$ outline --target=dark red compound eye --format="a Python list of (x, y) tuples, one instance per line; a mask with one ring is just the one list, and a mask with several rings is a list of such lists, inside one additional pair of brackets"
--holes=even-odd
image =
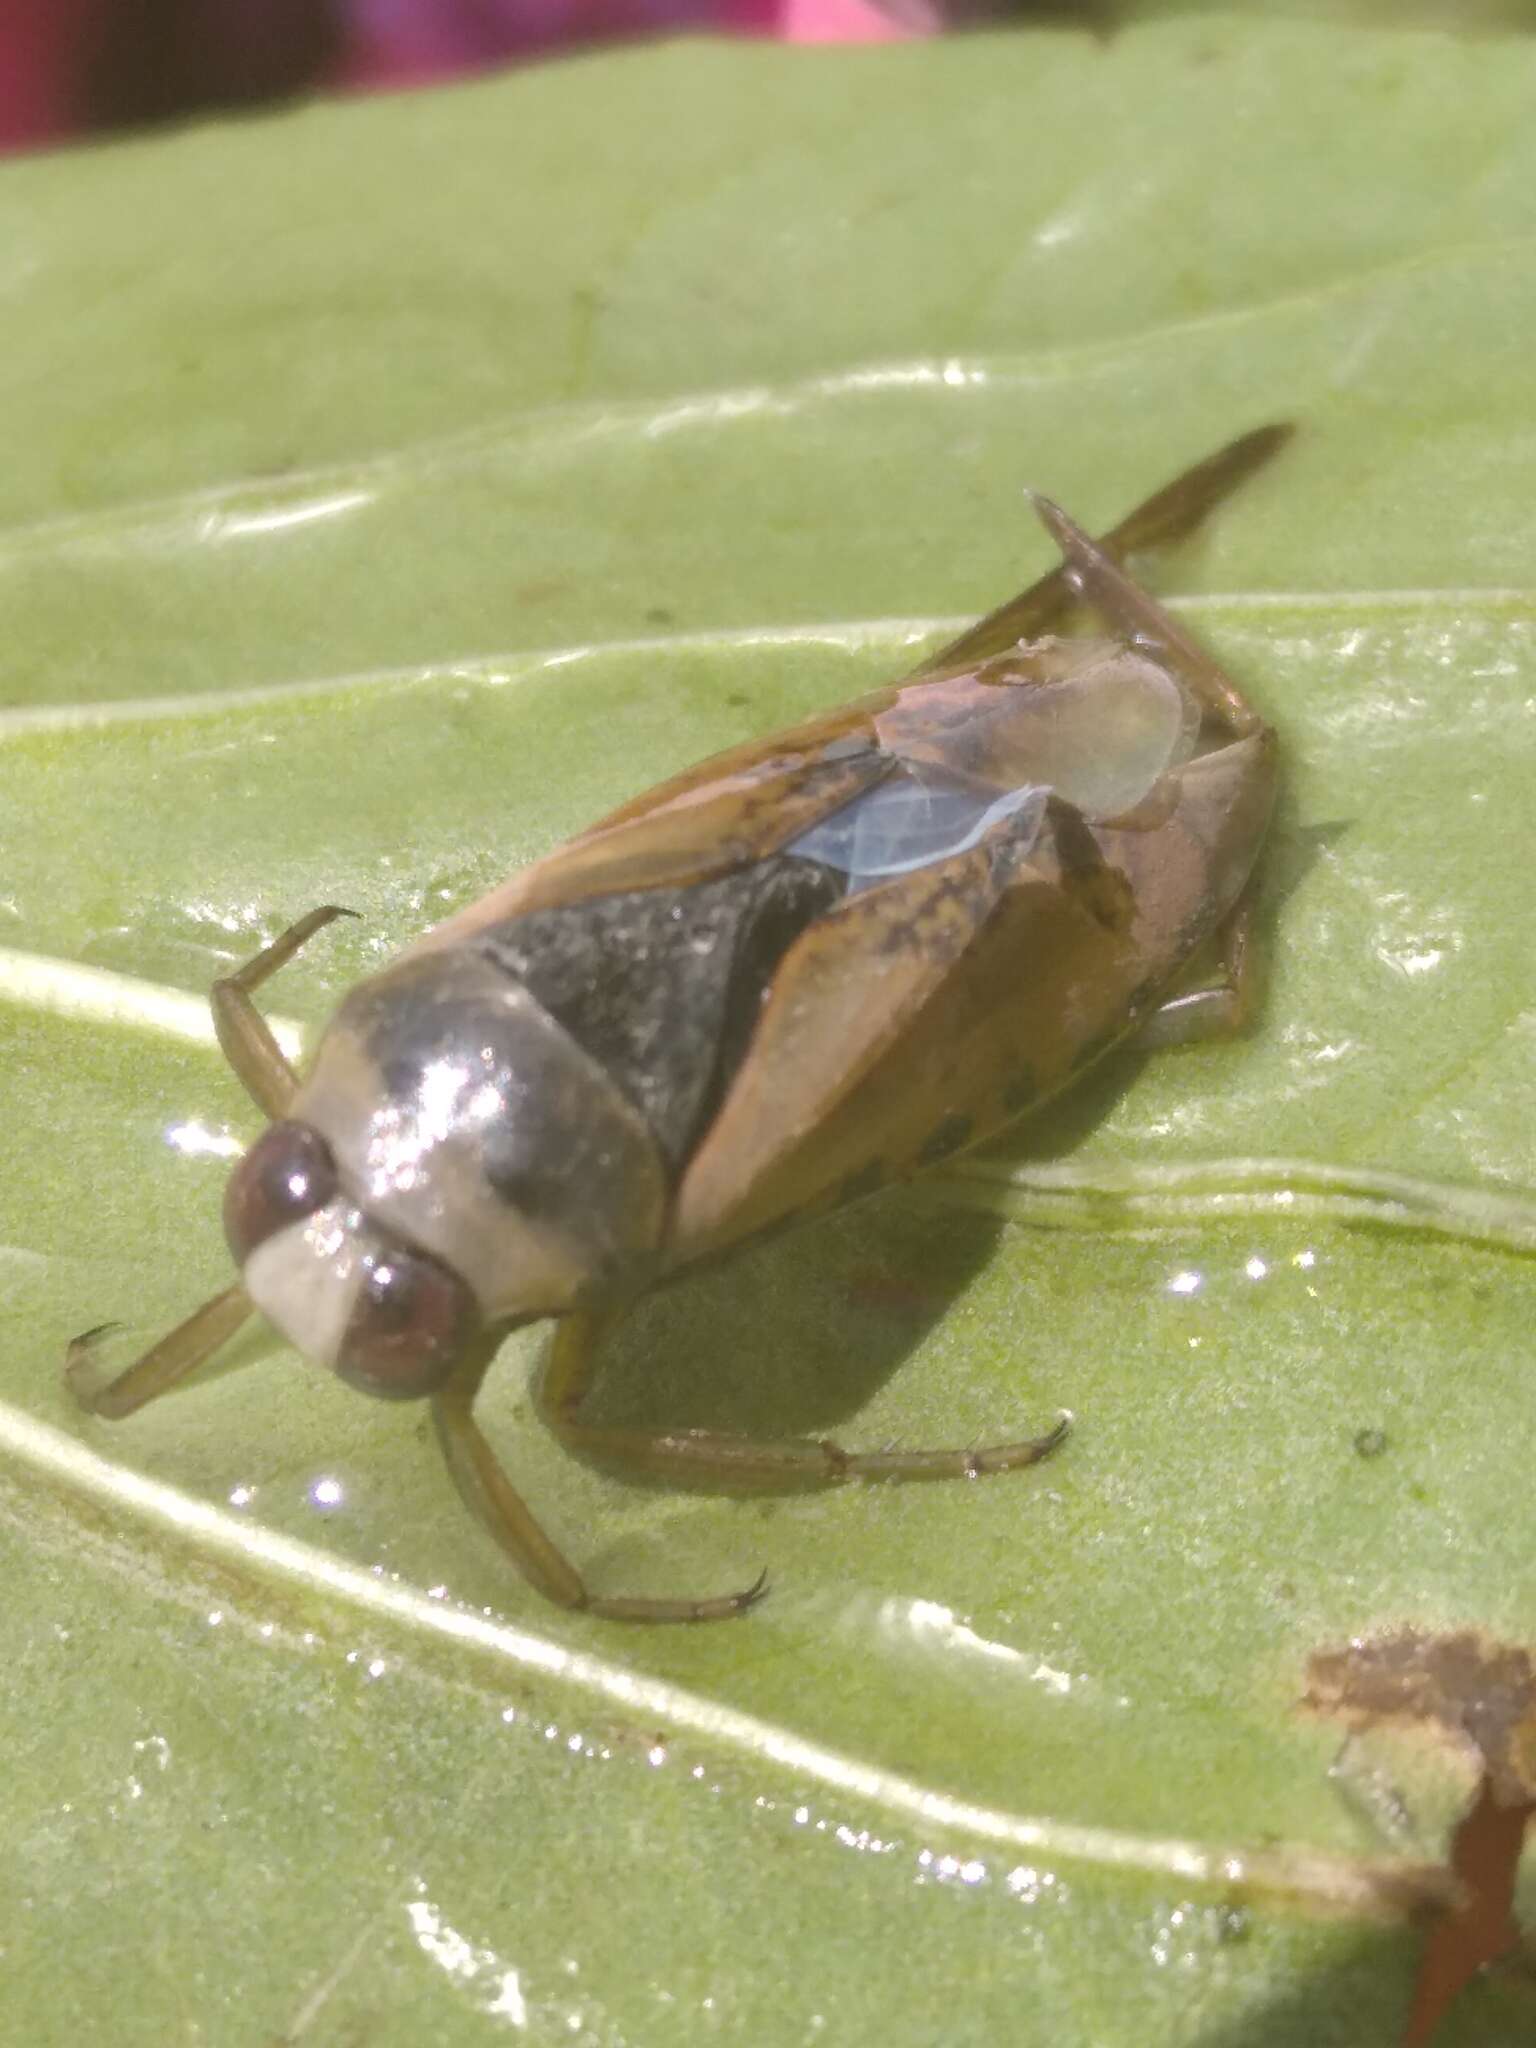
[(402, 1249), (379, 1250), (367, 1259), (363, 1280), (334, 1367), (338, 1377), (356, 1389), (386, 1399), (417, 1399), (437, 1390), (460, 1359), (479, 1324), (478, 1308), (468, 1287), (451, 1270), (426, 1254)]
[(226, 1239), (236, 1261), (242, 1265), (256, 1247), (278, 1231), (310, 1215), (330, 1201), (337, 1191), (337, 1174), (330, 1150), (318, 1132), (306, 1124), (283, 1121), (270, 1126), (237, 1164), (225, 1189), (223, 1216)]

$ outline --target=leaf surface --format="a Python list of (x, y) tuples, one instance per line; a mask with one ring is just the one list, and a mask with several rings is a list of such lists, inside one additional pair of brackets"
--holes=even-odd
[[(853, 53), (683, 45), (11, 166), (0, 179), (6, 306), (0, 506), (0, 1112), (0, 1539), (5, 1563), (0, 2010), (26, 2040), (444, 2041), (1353, 2044), (1392, 2039), (1413, 1969), (1410, 1936), (1362, 1917), (1370, 1861), (1438, 1855), (1468, 1778), (1451, 1760), (1379, 1747), (1330, 1780), (1339, 1731), (1297, 1713), (1312, 1648), (1403, 1624), (1533, 1635), (1527, 1415), (1536, 1243), (1532, 874), (1536, 51), (1526, 42), (1199, 15), (1094, 38), (1057, 33)], [(1295, 448), (1155, 574), (1282, 731), (1288, 780), (1267, 869), (1268, 1000), (1251, 1040), (1117, 1066), (1021, 1142), (650, 1303), (622, 1337), (603, 1398), (608, 1417), (882, 1443), (1006, 1440), (1071, 1407), (1076, 1431), (1048, 1468), (984, 1484), (723, 1502), (575, 1467), (539, 1430), (525, 1392), (539, 1337), (511, 1343), (486, 1408), (518, 1481), (604, 1587), (717, 1591), (770, 1566), (773, 1597), (739, 1626), (636, 1633), (553, 1612), (510, 1577), (452, 1496), (422, 1414), (368, 1406), (259, 1335), (211, 1380), (115, 1428), (73, 1412), (58, 1370), (67, 1337), (110, 1316), (144, 1342), (224, 1280), (218, 1191), (251, 1120), (205, 1026), (207, 982), (316, 901), (361, 910), (287, 971), (275, 1003), (304, 1025), (421, 926), (689, 759), (880, 682), (1046, 563), (1021, 484), (1099, 525), (1226, 436), (1273, 417), (1302, 423)], [(1446, 2041), (1524, 2041), (1530, 2003), (1496, 1983), (1469, 1992)], [(1243, 1897), (1214, 1881), (1231, 1851), (1261, 1851)], [(1275, 1884), (1343, 1913), (1300, 1918)]]

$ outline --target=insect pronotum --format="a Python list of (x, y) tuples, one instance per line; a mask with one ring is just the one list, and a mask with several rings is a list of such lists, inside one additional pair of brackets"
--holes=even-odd
[[(242, 1276), (104, 1386), (90, 1384), (86, 1337), (71, 1346), (70, 1382), (97, 1416), (122, 1418), (185, 1379), (257, 1308), (304, 1353), (366, 1393), (431, 1400), (446, 1460), (462, 1495), (534, 1586), (554, 1601), (620, 1620), (703, 1620), (742, 1612), (763, 1587), (692, 1600), (594, 1593), (516, 1493), (473, 1416), (476, 1393), (507, 1331), (541, 1317), (559, 1318), (541, 1397), (547, 1420), (568, 1446), (656, 1474), (768, 1484), (989, 1474), (1038, 1461), (1063, 1431), (985, 1449), (853, 1453), (825, 1440), (764, 1444), (687, 1429), (655, 1435), (591, 1426), (581, 1413), (603, 1338), (640, 1293), (789, 1221), (847, 1202), (995, 1135), (1128, 1037), (1162, 1043), (1239, 1025), (1247, 1002), (1248, 882), (1272, 808), (1275, 738), (1220, 668), (1120, 565), (1132, 552), (1178, 538), (1283, 443), (1290, 429), (1270, 426), (1237, 440), (1150, 498), (1097, 544), (1047, 499), (1034, 500), (1063, 562), (894, 686), (708, 761), (639, 798), (424, 935), (344, 998), (300, 1079), (255, 1006), (254, 992), (341, 909), (315, 908), (211, 992), (219, 1044), (269, 1125), (233, 1170), (224, 1202), (225, 1233)], [(1212, 939), (1225, 968), (1214, 986), (1180, 986)], [(1100, 618), (1098, 637), (1060, 639), (1053, 630), (1081, 606)]]

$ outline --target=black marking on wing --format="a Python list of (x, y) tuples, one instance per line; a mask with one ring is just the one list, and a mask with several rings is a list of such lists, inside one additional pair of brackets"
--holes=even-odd
[(1075, 806), (1053, 795), (1047, 808), (1064, 885), (1104, 929), (1117, 934), (1128, 929), (1135, 912), (1134, 894), (1124, 870), (1110, 865), (1089, 825)]
[(646, 1118), (673, 1167), (685, 1160), (712, 1118), (743, 1059), (777, 968), (796, 938), (846, 894), (847, 878), (814, 861), (780, 853), (687, 889), (626, 892), (527, 913), (489, 930), (477, 941), (480, 953), (521, 984), (603, 1068)]

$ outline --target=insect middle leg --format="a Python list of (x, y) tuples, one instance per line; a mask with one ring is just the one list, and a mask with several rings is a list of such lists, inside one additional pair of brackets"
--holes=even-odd
[(686, 1622), (730, 1618), (754, 1604), (764, 1589), (767, 1574), (737, 1593), (700, 1599), (602, 1595), (590, 1592), (578, 1570), (545, 1532), (509, 1480), (473, 1415), (475, 1401), (495, 1350), (490, 1343), (479, 1353), (470, 1355), (432, 1402), (440, 1445), (460, 1495), (534, 1587), (557, 1604), (612, 1620)]
[(980, 1477), (1033, 1464), (1049, 1454), (1068, 1433), (1066, 1418), (1041, 1438), (978, 1448), (852, 1452), (825, 1438), (766, 1442), (710, 1431), (651, 1432), (594, 1425), (581, 1420), (580, 1410), (593, 1382), (599, 1347), (620, 1316), (579, 1311), (557, 1324), (552, 1354), (540, 1390), (540, 1407), (551, 1428), (573, 1451), (649, 1474), (762, 1488), (796, 1489), (856, 1480), (874, 1481)]
[[(1187, 470), (1136, 507), (1097, 543), (1103, 552), (1117, 562), (1132, 554), (1178, 541), (1193, 531), (1214, 508), (1286, 444), (1294, 431), (1290, 423), (1276, 423), (1246, 433)], [(980, 663), (1054, 629), (1080, 598), (1068, 563), (1063, 563), (921, 662), (914, 675), (937, 674)]]

